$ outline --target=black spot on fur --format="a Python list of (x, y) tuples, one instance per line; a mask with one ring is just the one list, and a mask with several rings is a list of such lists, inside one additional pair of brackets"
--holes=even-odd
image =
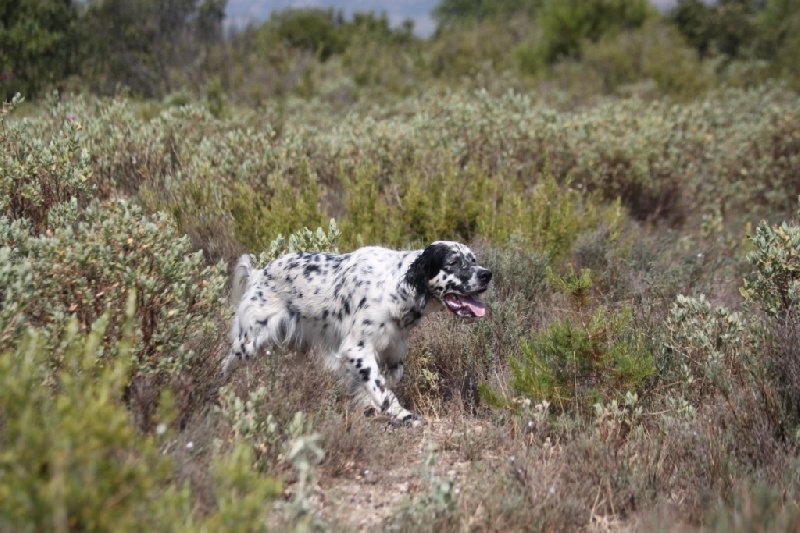
[(357, 345), (359, 349), (360, 348), (364, 348), (365, 344), (365, 342), (364, 340), (360, 340)]
[(358, 305), (358, 309), (362, 309), (366, 307), (367, 298), (365, 297), (363, 297), (360, 301)]
[(369, 319), (364, 319), (362, 323), (363, 323), (364, 326), (369, 326), (373, 324), (373, 321)]
[(381, 380), (376, 378), (375, 380), (375, 384), (378, 389), (382, 392), (385, 392), (385, 386), (381, 381)]
[(359, 373), (361, 374), (363, 382), (364, 381), (369, 381), (371, 372), (371, 368), (367, 367), (359, 369)]
[(415, 290), (418, 295), (427, 294), (428, 290), (428, 281), (434, 278), (442, 269), (446, 262), (451, 248), (445, 244), (437, 243), (427, 246), (416, 260), (410, 266), (406, 274), (406, 282)]
[(320, 266), (315, 264), (306, 264), (305, 268), (304, 269), (304, 277), (307, 279), (311, 279), (312, 276), (320, 272)]

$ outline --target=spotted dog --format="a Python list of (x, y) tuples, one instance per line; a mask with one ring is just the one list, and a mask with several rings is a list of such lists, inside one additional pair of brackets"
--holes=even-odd
[(401, 379), (410, 330), (429, 313), (446, 309), (463, 318), (485, 316), (485, 305), (475, 297), (486, 290), (492, 277), (491, 271), (477, 265), (475, 254), (465, 245), (455, 242), (437, 241), (419, 251), (399, 251), (378, 247), (365, 247), (343, 255), (327, 253), (292, 253), (272, 261), (264, 269), (254, 270), (249, 254), (242, 256), (235, 267), (231, 300), (237, 308), (231, 332), (232, 347), (223, 364), (222, 371), (226, 376), (238, 361), (251, 358), (270, 347), (281, 349), (310, 350), (322, 356), (328, 367), (341, 371), (351, 379), (354, 391), (366, 402), (367, 412), (379, 411), (388, 415), (395, 421), (414, 426), (424, 424), (424, 420), (402, 407), (391, 390)]

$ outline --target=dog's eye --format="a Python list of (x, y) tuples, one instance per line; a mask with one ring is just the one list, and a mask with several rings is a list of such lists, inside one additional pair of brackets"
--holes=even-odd
[(447, 266), (455, 266), (458, 264), (458, 260), (456, 259), (452, 259), (447, 262)]

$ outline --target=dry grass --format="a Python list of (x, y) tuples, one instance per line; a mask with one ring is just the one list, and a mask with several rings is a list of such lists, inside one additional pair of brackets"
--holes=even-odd
[[(640, 393), (641, 415), (612, 422), (575, 412), (494, 409), (482, 404), (476, 390), (479, 382), (501, 389), (508, 383), (508, 359), (519, 350), (519, 338), (559, 317), (563, 309), (544, 279), (536, 276), (548, 262), (535, 258), (523, 263), (510, 256), (489, 256), (497, 276), (488, 298), (489, 312), (484, 320), (464, 323), (442, 314), (430, 318), (413, 333), (404, 379), (397, 391), (401, 401), (424, 415), (430, 424), (417, 430), (395, 428), (379, 417), (369, 418), (351, 404), (339, 379), (303, 355), (289, 354), (263, 358), (237, 370), (230, 385), (242, 399), (261, 386), (268, 391), (259, 413), (272, 415), (280, 427), (288, 424), (298, 410), (307, 414), (325, 452), (311, 498), (315, 515), (337, 531), (676, 531), (750, 529), (769, 531), (796, 530), (800, 514), (795, 503), (800, 487), (800, 468), (794, 443), (781, 429), (782, 418), (771, 409), (789, 405), (796, 394), (793, 369), (797, 329), (789, 319), (774, 325), (768, 346), (772, 371), (760, 383), (738, 363), (727, 368), (726, 378), (706, 391), (692, 416), (677, 413), (669, 400), (682, 394), (680, 386), (667, 378), (675, 375), (676, 367), (661, 356), (658, 373)], [(180, 418), (174, 453), (182, 462), (181, 478), (190, 482), (196, 508), (201, 514), (214, 507), (213, 483), (208, 473), (207, 458), (215, 440), (231, 439), (231, 430), (214, 411), (216, 383), (209, 373), (225, 348), (221, 345), (189, 379), (198, 387), (178, 386)], [(630, 250), (629, 259), (614, 275), (627, 277), (625, 290), (605, 292), (605, 281), (596, 297), (638, 302), (636, 328), (644, 328), (654, 351), (664, 340), (661, 330), (667, 311), (664, 286), (647, 286)], [(269, 473), (287, 480), (285, 500), (293, 498), (296, 474), (281, 458), (279, 447), (271, 451)], [(599, 260), (584, 241), (580, 259), (597, 265)], [(681, 272), (667, 292), (671, 292), (695, 275)], [(635, 252), (665, 259), (653, 240), (651, 249)], [(638, 287), (640, 299), (631, 298), (631, 288)], [(764, 391), (773, 391), (779, 400), (771, 401)]]

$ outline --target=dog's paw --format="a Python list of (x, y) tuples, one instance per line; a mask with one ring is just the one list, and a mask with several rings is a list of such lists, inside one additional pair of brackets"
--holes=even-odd
[(397, 417), (393, 418), (393, 425), (396, 427), (401, 427), (414, 428), (421, 427), (427, 424), (424, 418), (418, 415), (412, 413), (408, 413), (401, 417)]

